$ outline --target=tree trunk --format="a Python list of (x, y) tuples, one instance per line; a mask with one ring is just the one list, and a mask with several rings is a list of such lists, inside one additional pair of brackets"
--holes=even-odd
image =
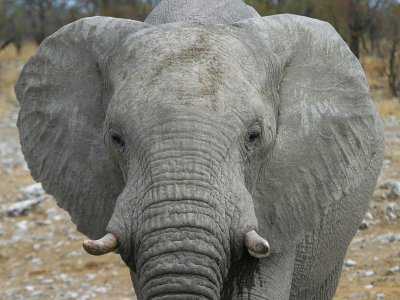
[(392, 41), (390, 50), (389, 61), (389, 71), (387, 75), (388, 75), (388, 81), (390, 89), (391, 89), (392, 95), (396, 97), (399, 96), (400, 84), (400, 78), (399, 80), (400, 74), (399, 75), (397, 71), (396, 68), (396, 56), (397, 48), (399, 41), (397, 38), (396, 40)]
[(354, 55), (359, 59), (360, 55), (360, 34), (357, 32), (351, 32), (350, 48)]

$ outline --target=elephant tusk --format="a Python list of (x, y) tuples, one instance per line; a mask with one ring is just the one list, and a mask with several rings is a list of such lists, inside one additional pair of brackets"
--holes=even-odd
[(108, 233), (102, 238), (98, 240), (93, 240), (87, 239), (83, 241), (83, 247), (87, 253), (94, 255), (103, 255), (113, 251), (117, 249), (118, 245), (118, 242), (116, 237), (112, 233)]
[(244, 239), (244, 244), (248, 251), (253, 257), (260, 258), (269, 256), (270, 252), (270, 247), (268, 241), (263, 238), (259, 236), (255, 230), (252, 230), (245, 234)]

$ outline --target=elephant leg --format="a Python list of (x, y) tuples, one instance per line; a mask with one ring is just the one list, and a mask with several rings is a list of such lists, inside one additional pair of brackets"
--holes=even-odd
[(338, 261), (335, 267), (330, 273), (327, 278), (323, 281), (321, 285), (315, 288), (311, 289), (307, 289), (302, 291), (298, 294), (295, 295), (291, 294), (290, 297), (291, 300), (331, 300), (333, 297), (340, 279), (340, 274), (342, 269), (343, 263), (343, 258)]
[[(341, 271), (344, 258), (347, 250), (347, 245), (350, 243), (351, 237), (349, 233), (353, 234), (351, 230), (353, 226), (348, 225), (348, 229), (339, 227), (347, 221), (339, 218), (345, 214), (334, 205), (327, 208), (324, 216), (322, 217), (319, 228), (315, 229), (311, 234), (305, 236), (303, 240), (297, 245), (294, 271), (291, 290), (290, 299), (295, 300), (306, 300), (315, 299), (317, 300), (332, 299), (339, 281)], [(334, 226), (331, 224), (339, 224)]]
[(310, 298), (307, 299), (318, 300), (330, 300), (332, 299), (338, 285), (343, 264), (343, 259), (341, 259), (336, 266), (329, 275), (328, 277), (323, 283), (317, 290), (315, 294)]
[(224, 286), (226, 287), (222, 293), (221, 299), (233, 299), (237, 300), (246, 299), (266, 299), (283, 300), (289, 299), (293, 271), (295, 259), (295, 249), (291, 249), (281, 253), (273, 254), (269, 257), (260, 259), (252, 257), (247, 253), (237, 262), (232, 265), (229, 273), (227, 282)]

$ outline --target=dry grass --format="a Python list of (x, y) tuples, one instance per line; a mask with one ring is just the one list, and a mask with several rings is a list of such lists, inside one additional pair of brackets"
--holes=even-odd
[(15, 82), (17, 78), (20, 71), (20, 67), (30, 58), (36, 49), (36, 47), (34, 44), (26, 43), (18, 54), (16, 48), (12, 45), (10, 45), (0, 52), (0, 89), (12, 86)]
[(385, 62), (383, 59), (376, 57), (363, 57), (361, 61), (363, 67), (366, 73), (368, 80), (371, 89), (379, 88), (383, 88), (384, 83), (386, 79), (386, 69)]
[(376, 103), (378, 110), (381, 116), (400, 116), (400, 99), (399, 99), (394, 98), (390, 99), (378, 101)]
[(32, 55), (36, 49), (38, 47), (33, 43), (25, 43), (22, 48), (20, 54), (18, 54), (16, 49), (14, 45), (10, 45), (1, 51), (0, 52), (0, 62), (7, 62), (13, 60), (18, 59), (24, 62), (26, 62)]
[(361, 59), (361, 63), (365, 71), (369, 84), (372, 97), (377, 107), (379, 112), (382, 117), (391, 116), (400, 116), (400, 99), (392, 97), (387, 81), (387, 68), (385, 59), (377, 57), (365, 56)]
[(0, 72), (1, 70), (0, 77), (0, 88), (1, 90), (6, 89), (13, 85), (18, 77), (19, 72), (18, 68), (16, 68), (13, 66), (0, 66)]
[(1, 51), (0, 52), (0, 113), (0, 117), (6, 113), (10, 111), (7, 108), (11, 105), (17, 105), (14, 93), (13, 87), (16, 81), (24, 63), (30, 58), (36, 49), (36, 45), (30, 43), (26, 43), (18, 54), (16, 48), (12, 45), (10, 45)]

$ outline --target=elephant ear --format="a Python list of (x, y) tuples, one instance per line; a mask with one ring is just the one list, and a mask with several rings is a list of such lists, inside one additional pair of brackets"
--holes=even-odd
[[(272, 251), (278, 252), (300, 240), (323, 224), (327, 225), (328, 230), (339, 230), (332, 227), (336, 220), (341, 220), (336, 214), (346, 214), (345, 220), (352, 219), (357, 229), (360, 216), (366, 209), (380, 170), (383, 151), (383, 137), (381, 121), (371, 100), (368, 86), (362, 67), (337, 32), (328, 23), (304, 17), (292, 15), (277, 15), (268, 17), (250, 19), (242, 22), (238, 27), (245, 27), (260, 39), (264, 54), (268, 56), (268, 69), (280, 74), (276, 86), (277, 127), (276, 138), (270, 158), (261, 171), (255, 195), (255, 208), (261, 233), (270, 241)], [(354, 211), (342, 211), (345, 206), (353, 207)], [(271, 87), (270, 83), (265, 85)]]
[(109, 58), (125, 37), (144, 27), (142, 22), (104, 17), (93, 17), (79, 20), (60, 29), (42, 43), (36, 53), (25, 66), (15, 87), (16, 95), (21, 107), (19, 112), (18, 125), (22, 149), (34, 180), (42, 182), (45, 190), (56, 198), (58, 205), (68, 211), (78, 230), (94, 239), (102, 236), (113, 211), (116, 200), (124, 186), (124, 181), (120, 170), (106, 150), (103, 139), (103, 125), (109, 98), (112, 93), (112, 86), (105, 72), (113, 67), (108, 65)]

